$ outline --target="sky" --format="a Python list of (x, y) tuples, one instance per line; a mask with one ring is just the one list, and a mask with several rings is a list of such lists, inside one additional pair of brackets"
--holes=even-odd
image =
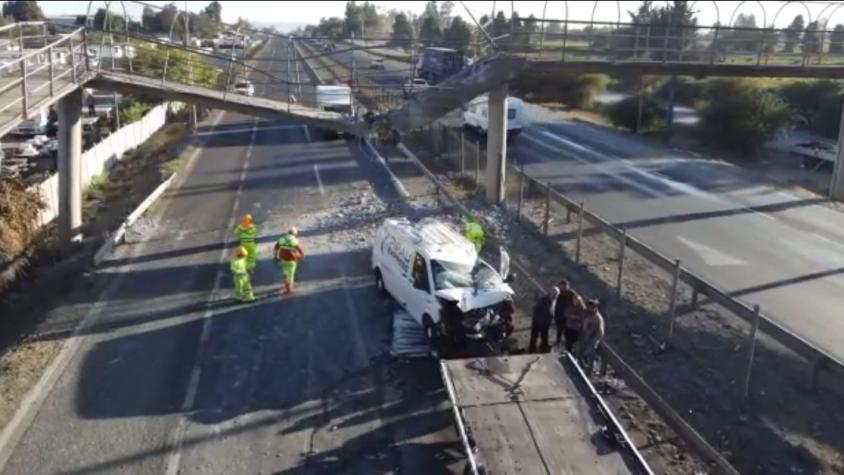
[[(317, 23), (321, 17), (343, 16), (346, 1), (221, 1), (224, 21), (233, 23), (239, 16), (262, 26), (270, 24), (280, 25), (285, 29), (291, 29), (297, 26)], [(569, 10), (568, 19), (590, 21), (594, 7), (596, 21), (628, 21), (627, 11), (637, 9), (641, 1), (547, 1), (518, 1), (512, 2), (468, 1), (464, 2), (476, 19), (495, 10), (502, 10), (509, 16), (511, 2), (522, 18), (533, 14), (537, 17), (542, 17), (543, 8), (547, 2), (546, 18), (565, 19), (566, 2)], [(797, 14), (810, 15), (814, 20), (826, 9), (825, 18), (837, 7), (826, 8), (831, 3), (841, 6), (841, 2), (820, 2), (816, 1), (798, 2), (766, 1), (762, 2), (748, 1), (700, 1), (694, 3), (694, 9), (698, 11), (699, 25), (711, 25), (720, 19), (720, 24), (728, 24), (737, 6), (742, 6), (737, 13), (754, 14), (761, 25), (764, 17), (769, 25), (776, 18), (776, 27), (785, 27)], [(51, 1), (39, 1), (46, 15), (85, 14), (89, 1)], [(416, 13), (424, 11), (425, 1), (374, 1), (375, 6), (384, 12), (394, 9)], [(131, 15), (138, 15), (142, 7), (132, 2), (112, 1), (112, 8), (121, 8), (120, 3), (124, 4)], [(208, 1), (175, 2), (180, 7), (186, 4), (191, 11), (197, 11), (208, 5)], [(844, 6), (836, 11), (829, 24), (844, 23)], [(455, 2), (454, 14), (470, 20), (460, 2)], [(104, 7), (105, 2), (92, 3), (92, 11)], [(167, 1), (150, 1), (149, 3), (164, 5)], [(785, 5), (778, 16), (777, 11)], [(764, 13), (760, 4), (765, 4)]]

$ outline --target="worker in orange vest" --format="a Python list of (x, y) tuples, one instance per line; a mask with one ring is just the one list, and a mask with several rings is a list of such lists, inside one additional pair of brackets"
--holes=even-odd
[(282, 274), (282, 287), (279, 293), (285, 293), (292, 294), (294, 290), (295, 276), (298, 262), (304, 257), (304, 253), (303, 248), (298, 240), (298, 229), (295, 227), (291, 227), (287, 234), (281, 237), (276, 244), (274, 250), (276, 258), (280, 263)]

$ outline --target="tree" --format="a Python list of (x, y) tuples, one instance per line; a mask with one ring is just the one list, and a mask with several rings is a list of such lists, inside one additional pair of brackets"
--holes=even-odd
[(491, 26), (489, 30), (490, 35), (494, 38), (505, 35), (505, 34), (509, 33), (509, 23), (503, 11), (499, 11), (493, 20)]
[(103, 8), (101, 8), (96, 11), (94, 18), (94, 29), (104, 30), (109, 27), (111, 31), (123, 31), (125, 27), (125, 20), (121, 15), (117, 15)]
[(203, 11), (203, 14), (211, 20), (217, 23), (222, 23), (222, 6), (219, 2), (215, 0), (208, 4)]
[(158, 17), (155, 11), (149, 6), (144, 6), (142, 13), (142, 23), (144, 31), (160, 31), (160, 25)]
[(844, 25), (838, 23), (830, 34), (830, 39), (829, 54), (844, 54)]
[(369, 32), (379, 31), (381, 28), (381, 18), (378, 14), (375, 5), (366, 0), (362, 7), (362, 13), (364, 30), (364, 34), (369, 35)]
[(444, 39), (448, 47), (456, 49), (460, 51), (466, 52), (471, 44), (472, 36), (472, 31), (468, 23), (465, 22), (460, 16), (456, 16), (452, 21), (450, 26), (444, 33)]
[(747, 29), (758, 29), (755, 15), (740, 13), (737, 17), (734, 26), (741, 29), (725, 32), (725, 43), (728, 49), (732, 49), (742, 52), (755, 52), (758, 48), (761, 40), (762, 30), (752, 31)]
[(439, 2), (439, 9), (438, 13), (441, 24), (441, 28), (445, 30), (450, 26), (453, 19), (454, 2), (449, 0)]
[(141, 44), (137, 49), (136, 57), (133, 62), (133, 67), (135, 71), (143, 75), (160, 79), (164, 74), (166, 65), (166, 80), (184, 83), (191, 83), (207, 87), (216, 87), (221, 76), (221, 70), (209, 64), (202, 55), (193, 54), (179, 48), (155, 48)]
[(391, 37), (391, 42), (397, 45), (408, 47), (412, 42), (414, 35), (413, 28), (407, 17), (404, 13), (395, 14)]
[(818, 21), (813, 21), (807, 25), (805, 32), (803, 34), (801, 48), (804, 54), (810, 55), (819, 53), (821, 46), (821, 40), (819, 31), (820, 27)]
[(799, 41), (805, 25), (803, 16), (798, 14), (795, 17), (784, 33), (784, 53), (793, 53), (798, 42)]
[(330, 19), (322, 18), (317, 26), (314, 30), (314, 36), (320, 37), (324, 37), (332, 39), (338, 39), (343, 37), (345, 24), (344, 20), (338, 17), (331, 17)]
[(436, 42), (441, 40), (442, 34), (441, 21), (436, 1), (428, 1), (426, 4), (425, 10), (422, 16), (421, 23), (419, 29), (419, 35), (421, 40), (427, 42)]
[(157, 25), (161, 32), (165, 32), (176, 31), (180, 31), (180, 28), (174, 26), (174, 22), (178, 20), (179, 12), (178, 8), (174, 3), (170, 3), (160, 10), (157, 15)]
[(777, 94), (784, 99), (811, 131), (824, 136), (835, 138), (837, 134), (838, 122), (840, 117), (842, 90), (838, 83), (828, 80), (819, 80), (817, 81), (798, 81), (785, 84), (778, 88)]
[[(636, 95), (630, 96), (610, 106), (607, 111), (609, 119), (614, 125), (638, 132), (658, 129), (664, 121), (666, 112), (665, 108), (657, 98), (652, 94), (643, 93), (640, 95)], [(641, 117), (639, 113), (640, 99), (641, 101)]]
[(710, 100), (700, 113), (699, 131), (702, 141), (728, 149), (755, 155), (767, 141), (783, 132), (792, 125), (794, 116), (791, 108), (781, 97), (765, 89), (755, 82), (747, 80), (715, 80), (710, 85), (709, 96)]
[(17, 22), (45, 20), (44, 14), (40, 7), (36, 1), (30, 1), (18, 0), (16, 1), (7, 1), (3, 3), (2, 10), (3, 17), (13, 18)]
[(629, 11), (630, 21), (633, 25), (624, 27), (614, 30), (610, 38), (609, 46), (613, 56), (617, 58), (626, 58), (635, 55), (642, 55), (649, 54), (652, 59), (661, 60), (668, 56), (668, 59), (674, 59), (693, 42), (696, 30), (697, 20), (693, 11), (687, 1), (676, 0), (669, 5), (654, 7), (652, 1), (644, 1), (635, 12)]
[(346, 5), (344, 20), (344, 35), (348, 37), (355, 36), (361, 36), (363, 30), (364, 18), (363, 8), (357, 5), (355, 1), (349, 0)]

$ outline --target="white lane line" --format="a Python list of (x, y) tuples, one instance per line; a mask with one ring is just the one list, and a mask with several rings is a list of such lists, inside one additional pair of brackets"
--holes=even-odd
[(317, 182), (319, 191), (321, 195), (325, 195), (325, 191), (323, 185), (320, 174), (318, 164), (314, 163), (313, 167)]
[(311, 142), (311, 138), (309, 130), (309, 127), (306, 125), (302, 125), (306, 139), (306, 141)]
[(201, 376), (201, 368), (205, 344), (208, 340), (211, 332), (213, 311), (209, 304), (223, 299), (219, 291), (223, 273), (224, 263), (230, 238), (228, 231), (234, 226), (239, 205), (239, 198), (242, 191), (250, 159), (252, 155), (257, 132), (257, 117), (253, 123), (252, 133), (240, 174), (234, 201), (228, 217), (223, 248), (220, 253), (214, 285), (207, 301), (209, 307), (203, 315), (203, 324), (190, 378), (182, 405), (182, 413), (171, 443), (165, 471), (166, 475), (177, 475), (179, 472), (184, 440), (188, 422), (186, 414), (193, 409)]
[[(75, 356), (88, 336), (82, 333), (98, 322), (105, 307), (111, 300), (112, 295), (119, 289), (127, 275), (135, 268), (137, 264), (128, 264), (99, 296), (97, 300), (63, 344), (59, 353), (47, 367), (34, 387), (29, 391), (21, 402), (12, 418), (0, 432), (0, 474), (5, 466), (21, 439), (34, 421), (42, 406), (71, 361)], [(177, 176), (178, 183), (173, 183), (171, 188), (176, 189), (184, 183), (185, 178), (193, 168), (202, 148), (197, 146), (191, 153), (184, 168), (185, 172), (181, 176)], [(153, 240), (142, 240), (139, 245), (135, 255), (142, 255)], [(211, 130), (217, 127), (224, 114), (220, 113), (212, 123)], [(158, 215), (164, 215), (170, 202), (166, 202)]]
[[(214, 135), (213, 136), (232, 134), (239, 134), (253, 131), (253, 127), (245, 127), (247, 128), (242, 128), (218, 131), (207, 131), (194, 134), (201, 137)], [(275, 126), (269, 126), (257, 127), (257, 131), (272, 130), (276, 130), (295, 129), (301, 127), (297, 125), (277, 125)]]

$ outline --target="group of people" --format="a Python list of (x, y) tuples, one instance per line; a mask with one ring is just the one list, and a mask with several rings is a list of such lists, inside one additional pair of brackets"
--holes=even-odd
[[(250, 214), (246, 214), (238, 225), (234, 229), (234, 235), (240, 240), (240, 245), (236, 248), (230, 264), (234, 286), (234, 299), (243, 302), (251, 302), (256, 299), (251, 284), (251, 278), (257, 263), (257, 240), (258, 231)], [(275, 244), (273, 254), (274, 260), (280, 263), (282, 278), (280, 293), (292, 294), (294, 290), (295, 276), (298, 263), (304, 256), (304, 250), (298, 239), (298, 231), (296, 227), (292, 227)]]
[(534, 305), (529, 346), (529, 352), (549, 351), (549, 333), (552, 321), (556, 330), (556, 339), (554, 345), (559, 347), (563, 342), (566, 351), (574, 355), (588, 375), (592, 372), (598, 349), (605, 333), (605, 323), (599, 309), (598, 299), (585, 299), (572, 289), (568, 280), (562, 280), (558, 285), (550, 288), (547, 294), (538, 298)]

